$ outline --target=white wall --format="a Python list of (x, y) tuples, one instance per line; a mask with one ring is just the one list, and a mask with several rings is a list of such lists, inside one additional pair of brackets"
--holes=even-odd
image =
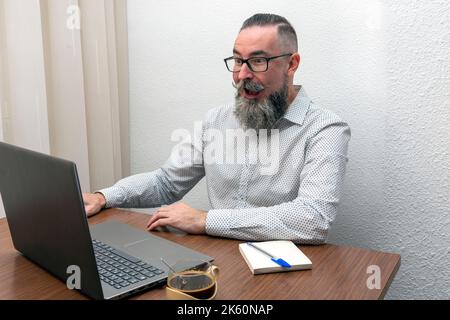
[[(222, 59), (230, 55), (236, 34), (244, 19), (256, 12), (272, 12), (286, 16), (294, 25), (300, 37), (300, 50), (303, 60), (297, 79), (317, 103), (337, 113), (349, 122), (352, 132), (345, 192), (329, 242), (368, 248), (402, 254), (402, 264), (386, 298), (399, 299), (450, 298), (450, 223), (448, 195), (450, 188), (450, 136), (446, 133), (450, 116), (450, 3), (445, 1), (428, 1), (324, 0), (320, 1), (290, 0), (277, 3), (271, 0), (254, 2), (205, 0), (201, 1), (165, 1), (129, 0), (129, 18), (131, 172), (135, 173), (155, 169), (168, 157), (171, 148), (170, 135), (174, 129), (182, 127), (192, 129), (192, 120), (199, 119), (208, 110), (232, 99), (231, 75), (226, 71)], [(209, 207), (204, 186), (200, 184), (184, 201), (201, 209)]]

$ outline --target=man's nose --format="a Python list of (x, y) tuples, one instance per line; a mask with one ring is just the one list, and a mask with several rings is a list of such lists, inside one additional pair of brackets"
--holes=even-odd
[(241, 67), (240, 72), (239, 70), (238, 77), (239, 81), (246, 79), (252, 79), (254, 75), (253, 76), (253, 72), (250, 69), (247, 63), (244, 63)]

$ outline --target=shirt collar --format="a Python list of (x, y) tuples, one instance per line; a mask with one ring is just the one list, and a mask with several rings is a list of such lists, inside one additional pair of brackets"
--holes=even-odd
[(295, 88), (299, 90), (295, 98), (288, 108), (285, 115), (282, 117), (294, 123), (301, 125), (303, 124), (307, 112), (308, 112), (311, 101), (302, 86), (295, 86)]

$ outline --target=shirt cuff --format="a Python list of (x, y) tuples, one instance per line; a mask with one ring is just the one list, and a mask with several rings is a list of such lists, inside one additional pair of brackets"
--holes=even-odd
[(230, 209), (215, 209), (213, 210), (209, 210), (207, 214), (206, 221), (205, 230), (208, 235), (224, 237), (230, 236), (232, 232), (230, 225), (231, 221), (233, 221), (233, 217), (234, 215)]
[(105, 208), (115, 208), (119, 207), (125, 202), (125, 198), (123, 195), (121, 188), (113, 186), (108, 188), (102, 189), (95, 191), (100, 193), (104, 196), (106, 201)]

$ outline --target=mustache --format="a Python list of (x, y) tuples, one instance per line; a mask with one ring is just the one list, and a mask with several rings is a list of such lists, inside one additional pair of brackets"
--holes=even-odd
[(255, 83), (250, 80), (246, 79), (244, 80), (242, 80), (239, 82), (238, 83), (232, 82), (232, 86), (237, 90), (241, 90), (243, 88), (253, 92), (259, 92), (265, 89), (266, 87), (261, 84)]

